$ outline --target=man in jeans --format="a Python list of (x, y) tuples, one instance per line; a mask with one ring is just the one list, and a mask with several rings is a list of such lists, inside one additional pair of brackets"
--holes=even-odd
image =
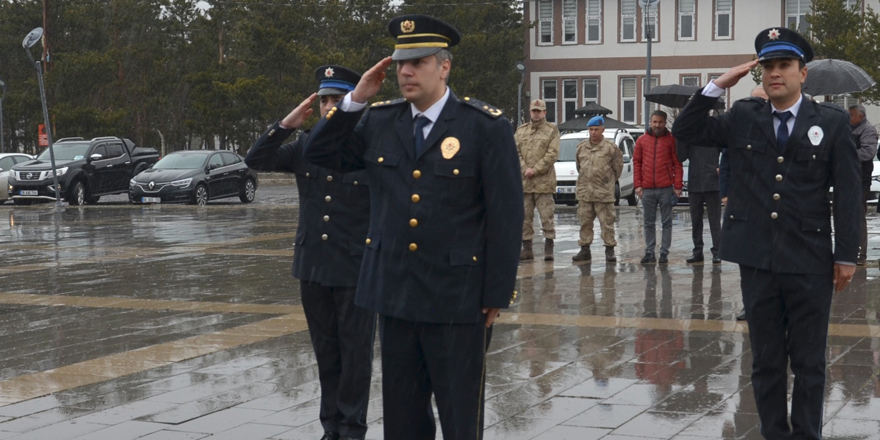
[[(634, 183), (636, 195), (642, 199), (644, 214), (644, 230), (646, 246), (645, 255), (641, 260), (642, 264), (657, 262), (661, 264), (668, 263), (668, 255), (672, 237), (672, 209), (681, 193), (683, 168), (676, 155), (676, 140), (666, 128), (667, 116), (665, 112), (658, 110), (652, 113), (649, 130), (637, 140), (634, 153)], [(656, 237), (656, 215), (658, 206), (661, 214), (662, 234), (659, 260), (655, 257)]]

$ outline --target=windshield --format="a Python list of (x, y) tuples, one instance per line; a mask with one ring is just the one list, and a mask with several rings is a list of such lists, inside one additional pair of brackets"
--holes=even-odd
[[(89, 143), (66, 143), (54, 144), (52, 148), (54, 152), (55, 160), (79, 160), (84, 158), (89, 148)], [(50, 161), (50, 152), (48, 148), (39, 155), (37, 159), (41, 161)]]
[(161, 169), (165, 170), (172, 169), (198, 169), (203, 167), (207, 156), (203, 154), (173, 154), (160, 159), (153, 167), (153, 169)]
[(558, 161), (575, 161), (576, 159), (577, 145), (584, 139), (560, 139), (560, 150), (559, 154)]

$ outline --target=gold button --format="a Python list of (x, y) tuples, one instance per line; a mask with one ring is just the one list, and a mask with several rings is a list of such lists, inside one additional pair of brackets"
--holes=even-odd
[(337, 111), (337, 107), (335, 106), (331, 108), (331, 111), (335, 111), (333, 112)]
[(412, 242), (409, 246), (409, 250), (413, 252), (417, 251), (418, 247), (417, 244), (413, 243)]
[(273, 128), (268, 134), (270, 137), (274, 135), (275, 131)]
[(323, 219), (325, 222), (329, 222), (330, 218), (329, 215), (325, 215), (323, 218)]
[(751, 150), (752, 149), (752, 145), (747, 145), (747, 149)]
[(371, 239), (369, 238), (368, 237), (365, 241), (365, 242), (367, 245), (371, 244)]
[(776, 212), (772, 212), (771, 214), (771, 218), (773, 219), (777, 219), (778, 218), (778, 214)]
[(379, 157), (378, 160), (379, 163), (383, 163), (384, 161), (384, 157)]
[(409, 221), (409, 225), (414, 228), (418, 226), (418, 222), (417, 219), (412, 219)]
[(414, 203), (418, 203), (420, 200), (420, 196), (417, 194), (413, 194), (411, 198)]
[(321, 237), (324, 241), (328, 240), (328, 236), (327, 234), (323, 234)]
[(459, 175), (460, 173), (461, 172), (457, 169), (454, 169), (453, 172), (454, 175)]
[(412, 174), (415, 179), (417, 179), (421, 177), (421, 172), (418, 170), (414, 170)]
[(488, 106), (484, 105), (483, 108), (484, 110), (488, 110)]
[(327, 181), (330, 182), (334, 181), (333, 180), (333, 177), (328, 175), (327, 177)]
[(816, 158), (816, 156), (814, 155), (812, 155), (812, 159), (815, 160)]
[(781, 196), (777, 193), (773, 195), (773, 199), (776, 201), (780, 200)]
[(474, 262), (478, 261), (478, 258), (475, 256), (473, 256), (473, 260)]
[(730, 219), (734, 219), (734, 216), (732, 215), (729, 216)]
[(779, 175), (776, 175), (775, 179), (780, 182), (783, 180), (783, 176), (781, 174), (777, 174)]
[(353, 183), (354, 185), (358, 185), (358, 181), (354, 181)]
[(777, 159), (778, 163), (784, 163), (784, 157), (780, 156)]
[(310, 173), (307, 172), (306, 175), (306, 177), (310, 177)]
[(327, 202), (331, 202), (332, 199), (331, 196), (327, 195), (325, 198), (326, 203)]
[(465, 97), (464, 99), (465, 101), (469, 101), (471, 99), (469, 97)]

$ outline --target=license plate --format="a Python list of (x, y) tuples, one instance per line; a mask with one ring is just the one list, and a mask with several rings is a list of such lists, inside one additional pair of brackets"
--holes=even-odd
[(21, 190), (20, 193), (20, 195), (25, 196), (36, 196), (38, 195), (38, 191), (36, 190)]
[(142, 203), (161, 203), (161, 198), (157, 197), (142, 197)]
[(575, 187), (557, 187), (557, 193), (560, 194), (574, 193), (575, 191)]

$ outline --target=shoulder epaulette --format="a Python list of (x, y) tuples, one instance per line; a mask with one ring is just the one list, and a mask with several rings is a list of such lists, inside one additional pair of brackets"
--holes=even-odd
[(394, 100), (378, 101), (370, 105), (370, 108), (385, 107), (391, 106), (407, 102), (404, 98), (399, 98)]
[(486, 114), (494, 118), (501, 116), (503, 112), (499, 109), (489, 104), (474, 98), (464, 97), (463, 100), (466, 104), (468, 104)]

